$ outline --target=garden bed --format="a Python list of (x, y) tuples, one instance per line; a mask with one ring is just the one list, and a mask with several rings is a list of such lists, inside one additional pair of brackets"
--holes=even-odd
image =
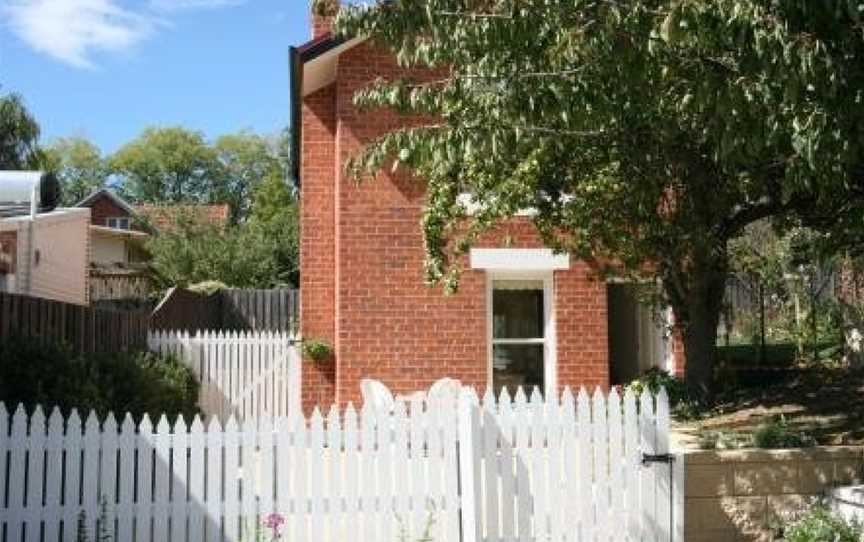
[(706, 413), (693, 419), (674, 421), (674, 438), (678, 444), (688, 448), (705, 447), (706, 434), (729, 435), (727, 442), (739, 439), (742, 445), (748, 445), (753, 434), (781, 419), (786, 429), (791, 433), (805, 436), (815, 444), (826, 445), (864, 445), (864, 368), (852, 368), (839, 364), (797, 367), (785, 371), (778, 371), (772, 376), (765, 375), (760, 386), (742, 386), (740, 382), (725, 386), (729, 391), (720, 394), (716, 406)]

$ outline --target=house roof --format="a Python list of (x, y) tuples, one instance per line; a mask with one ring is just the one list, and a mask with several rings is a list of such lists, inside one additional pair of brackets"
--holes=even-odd
[(292, 157), (292, 169), (291, 174), (298, 189), (301, 185), (300, 172), (300, 149), (302, 137), (302, 123), (301, 114), (303, 97), (323, 88), (335, 81), (338, 56), (365, 41), (366, 37), (346, 38), (329, 33), (290, 49), (291, 105), (291, 124), (293, 132), (291, 153)]
[(101, 197), (107, 197), (116, 205), (131, 214), (135, 213), (134, 208), (122, 198), (113, 191), (107, 188), (103, 188), (95, 191), (78, 203), (77, 202), (76, 207), (89, 207), (94, 202)]
[(200, 224), (216, 226), (226, 226), (230, 215), (230, 208), (228, 204), (201, 205), (187, 205), (181, 204), (171, 205), (144, 204), (135, 207), (135, 213), (140, 217), (146, 220), (155, 230), (168, 231), (175, 228), (183, 218), (188, 218)]

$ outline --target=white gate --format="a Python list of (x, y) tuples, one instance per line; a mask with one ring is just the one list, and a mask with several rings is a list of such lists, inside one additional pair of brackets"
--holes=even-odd
[(332, 408), (325, 417), (316, 409), (312, 416), (227, 422), (178, 419), (173, 426), (163, 417), (158, 420), (107, 417), (101, 424), (93, 412), (83, 420), (74, 412), (65, 419), (56, 408), (47, 419), (40, 408), (30, 417), (20, 406), (11, 417), (0, 402), (0, 542), (74, 542), (80, 521), (94, 540), (100, 524), (118, 542), (157, 540), (161, 542), (233, 542), (253, 540), (270, 514), (281, 514), (283, 539), (295, 542), (385, 542), (430, 540), (437, 542), (682, 542), (683, 477), (667, 463), (644, 463), (668, 450), (668, 402), (665, 396), (595, 395), (565, 393), (562, 399), (517, 394), (515, 400), (487, 398), (481, 403), (470, 389), (456, 401), (397, 403), (394, 412)]
[(544, 401), (536, 389), (529, 401), (520, 389), (512, 401), (505, 395), (497, 401), (488, 393), (480, 404), (471, 394), (461, 399), (459, 418), (460, 467), (465, 513), (463, 542), (534, 541), (643, 541), (662, 542), (683, 540), (683, 523), (680, 519), (683, 502), (683, 468), (674, 469), (674, 459), (669, 453), (669, 407), (665, 389), (656, 398), (646, 393), (639, 398), (628, 392), (622, 398), (614, 388), (608, 396), (597, 390), (591, 398), (583, 388), (576, 397), (567, 389), (561, 397)]
[(200, 332), (194, 335), (183, 332), (155, 332), (148, 337), (150, 350), (164, 354), (171, 353), (177, 355), (194, 371), (200, 382), (199, 407), (207, 416), (217, 416), (223, 421), (234, 415), (239, 421), (284, 417), (299, 413), (301, 401), (301, 355), (296, 338), (292, 334), (267, 332)]

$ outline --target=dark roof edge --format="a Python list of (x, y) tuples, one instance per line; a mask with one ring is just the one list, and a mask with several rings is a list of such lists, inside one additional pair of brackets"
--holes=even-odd
[(131, 214), (136, 214), (134, 207), (127, 202), (121, 197), (108, 187), (103, 187), (94, 191), (78, 203), (73, 206), (78, 207), (85, 207), (87, 206), (100, 196), (105, 195), (121, 208)]
[(290, 77), (291, 94), (290, 117), (292, 135), (291, 146), (291, 171), (289, 171), (295, 186), (299, 190), (302, 184), (300, 172), (302, 129), (303, 65), (331, 51), (347, 42), (347, 38), (330, 35), (326, 35), (297, 47), (290, 47), (289, 51)]
[(301, 63), (305, 63), (313, 60), (349, 41), (347, 38), (330, 34), (327, 34), (316, 39), (310, 41), (296, 48), (299, 51)]
[(289, 47), (289, 62), (291, 94), (290, 105), (291, 144), (290, 151), (291, 155), (289, 175), (297, 190), (301, 189), (300, 166), (300, 155), (302, 132), (302, 96), (303, 64), (300, 51), (297, 47)]

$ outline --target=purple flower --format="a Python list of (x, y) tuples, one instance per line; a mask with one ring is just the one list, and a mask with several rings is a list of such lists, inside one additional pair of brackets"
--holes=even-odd
[(264, 522), (264, 526), (271, 530), (273, 540), (281, 538), (281, 534), (280, 530), (281, 526), (285, 523), (285, 518), (281, 515), (277, 513), (271, 513), (265, 518)]

